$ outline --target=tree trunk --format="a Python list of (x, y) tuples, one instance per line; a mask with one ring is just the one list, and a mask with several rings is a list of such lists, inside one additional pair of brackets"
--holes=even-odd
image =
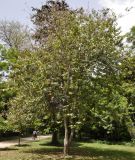
[(67, 156), (69, 153), (69, 138), (68, 134), (69, 136), (68, 122), (67, 117), (64, 117), (64, 123), (65, 131), (64, 144), (64, 156)]
[(55, 113), (53, 109), (52, 116), (52, 118), (53, 122), (51, 127), (52, 127), (53, 132), (52, 133), (52, 139), (51, 144), (54, 145), (58, 145), (59, 144), (58, 139), (58, 130), (56, 129), (58, 129), (56, 121), (56, 111)]
[(52, 136), (51, 144), (54, 145), (58, 145), (59, 144), (58, 137), (58, 131), (53, 131)]
[(74, 128), (72, 128), (71, 131), (69, 139), (69, 144), (70, 146), (74, 135)]
[(18, 146), (22, 145), (21, 144), (21, 135), (19, 135), (18, 140)]

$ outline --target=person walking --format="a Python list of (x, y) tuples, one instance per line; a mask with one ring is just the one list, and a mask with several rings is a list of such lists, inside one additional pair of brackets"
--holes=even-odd
[(37, 137), (37, 132), (38, 131), (34, 130), (32, 135), (33, 137), (33, 139), (34, 141)]

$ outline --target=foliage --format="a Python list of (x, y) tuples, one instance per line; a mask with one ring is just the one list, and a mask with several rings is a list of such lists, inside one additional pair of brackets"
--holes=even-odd
[(0, 47), (0, 127), (1, 133), (4, 132), (8, 131), (12, 131), (13, 130), (13, 126), (12, 126), (8, 123), (7, 118), (9, 106), (9, 100), (13, 97), (15, 96), (15, 92), (10, 90), (10, 88), (8, 88), (8, 77), (10, 73), (12, 68), (12, 64), (15, 63), (17, 56), (17, 51), (14, 49), (6, 49), (2, 44)]
[(115, 85), (118, 80), (119, 74), (119, 65), (123, 49), (120, 44), (122, 40), (119, 29), (117, 29), (116, 20), (115, 16), (107, 10), (99, 12), (94, 11), (87, 15), (82, 9), (72, 13), (70, 10), (54, 10), (51, 13), (51, 26), (48, 31), (47, 40), (44, 47), (35, 52), (26, 51), (18, 56), (18, 60), (14, 67), (13, 73), (11, 77), (13, 87), (16, 91), (17, 95), (11, 103), (12, 104), (12, 108), (11, 112), (14, 118), (12, 119), (17, 119), (17, 117), (25, 124), (29, 122), (29, 117), (35, 117), (31, 119), (40, 118), (44, 115), (52, 112), (57, 113), (60, 117), (61, 121), (64, 121), (65, 133), (65, 138), (67, 141), (67, 148), (69, 144), (69, 133), (74, 129), (85, 120), (85, 116), (87, 112), (91, 112), (92, 117), (100, 118), (101, 124), (108, 123), (110, 119), (110, 123), (115, 119), (121, 120), (124, 112), (126, 111), (127, 102), (124, 96), (123, 98), (116, 89), (117, 85)]
[(127, 42), (130, 43), (131, 43), (131, 48), (134, 49), (135, 45), (135, 26), (133, 26), (130, 31), (131, 32), (127, 33), (126, 38), (127, 36)]
[(51, 0), (47, 0), (47, 2), (43, 5), (42, 5), (41, 9), (37, 8), (33, 8), (33, 12), (34, 12), (31, 18), (32, 21), (35, 26), (35, 31), (33, 37), (36, 41), (37, 42), (43, 46), (45, 45), (45, 43), (47, 40), (48, 35), (51, 34), (51, 30), (54, 29), (55, 29), (54, 21), (56, 20), (54, 16), (54, 12), (58, 14), (61, 12), (67, 11), (67, 10), (71, 11), (71, 10), (68, 5), (64, 0), (55, 0), (57, 1)]

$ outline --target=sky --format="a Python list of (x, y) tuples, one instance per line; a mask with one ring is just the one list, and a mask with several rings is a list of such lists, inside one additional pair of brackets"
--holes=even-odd
[[(118, 23), (121, 28), (123, 33), (128, 32), (133, 25), (135, 25), (134, 18), (135, 20), (135, 0), (67, 0), (68, 4), (73, 8), (77, 8), (82, 6), (87, 10), (89, 10), (93, 8), (97, 10), (102, 8), (103, 7), (111, 8), (116, 14), (121, 15), (121, 14), (123, 15), (122, 17), (118, 19)], [(32, 13), (31, 7), (35, 7), (39, 8), (41, 5), (45, 3), (45, 0), (0, 0), (1, 4), (0, 5), (0, 20), (12, 20), (19, 21), (24, 24), (27, 25), (31, 26), (32, 24), (30, 21), (30, 16)], [(132, 8), (129, 12), (125, 11), (126, 7), (127, 9), (131, 8), (132, 6)]]

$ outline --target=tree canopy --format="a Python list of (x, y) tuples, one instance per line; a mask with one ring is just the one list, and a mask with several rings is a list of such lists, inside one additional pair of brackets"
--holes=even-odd
[[(42, 118), (45, 114), (54, 112), (57, 116), (58, 120), (62, 121), (65, 129), (64, 148), (64, 155), (69, 154), (69, 148), (73, 133), (77, 126), (85, 121), (86, 112), (91, 112), (91, 116), (96, 117), (96, 116), (103, 120), (107, 121), (110, 116), (120, 118), (122, 113), (126, 111), (127, 102), (125, 98), (119, 95), (119, 93), (116, 89), (119, 78), (119, 66), (123, 50), (121, 46), (122, 38), (120, 31), (117, 27), (116, 18), (109, 10), (104, 10), (100, 12), (93, 11), (89, 14), (86, 14), (82, 9), (75, 12), (72, 12), (68, 9), (52, 9), (53, 3), (49, 3), (49, 7), (53, 10), (49, 11), (49, 16), (54, 17), (49, 22), (43, 17), (42, 25), (43, 24), (48, 27), (48, 23), (51, 22), (51, 26), (47, 32), (47, 39), (42, 43), (44, 47), (34, 52), (27, 51), (18, 55), (18, 59), (14, 66), (14, 69), (10, 77), (12, 86), (16, 90), (17, 96), (11, 101), (12, 107), (11, 114), (15, 116), (14, 110), (24, 119), (26, 120), (30, 118), (29, 114), (36, 118)], [(36, 21), (38, 20), (38, 15), (42, 10), (37, 10)], [(41, 37), (46, 38), (46, 33), (41, 33)], [(28, 114), (26, 117), (21, 116), (23, 112)], [(46, 10), (46, 6), (42, 6), (42, 9)], [(105, 115), (104, 120), (102, 119)]]

